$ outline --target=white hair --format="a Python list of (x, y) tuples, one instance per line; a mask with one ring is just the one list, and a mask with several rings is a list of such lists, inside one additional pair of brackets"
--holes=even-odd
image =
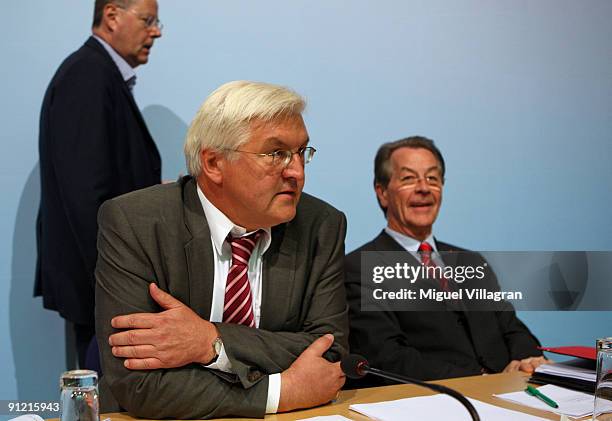
[(202, 150), (207, 149), (225, 153), (230, 157), (229, 153), (248, 141), (250, 122), (255, 119), (265, 121), (271, 121), (288, 116), (301, 114), (306, 106), (305, 100), (300, 95), (285, 87), (260, 82), (240, 81), (233, 81), (222, 85), (209, 95), (196, 114), (188, 130), (184, 146), (187, 168), (192, 177), (198, 177), (202, 169), (200, 155)]

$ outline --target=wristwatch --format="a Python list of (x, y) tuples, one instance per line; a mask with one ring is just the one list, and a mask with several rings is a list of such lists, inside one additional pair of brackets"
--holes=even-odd
[(217, 360), (221, 352), (223, 345), (223, 343), (221, 337), (216, 337), (212, 343), (212, 346), (214, 355), (213, 359), (209, 362), (209, 365), (215, 363)]

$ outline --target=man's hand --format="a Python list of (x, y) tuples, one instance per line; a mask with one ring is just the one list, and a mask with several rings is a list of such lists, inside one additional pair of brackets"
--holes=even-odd
[(290, 367), (281, 374), (281, 391), (278, 411), (282, 412), (302, 408), (307, 408), (326, 403), (334, 399), (345, 381), (345, 376), (340, 367), (340, 363), (331, 363), (321, 356), (333, 345), (334, 336), (329, 333), (316, 340), (300, 354)]
[(533, 373), (536, 368), (542, 364), (548, 364), (554, 361), (549, 360), (542, 356), (538, 357), (532, 357), (521, 360), (513, 360), (504, 368), (503, 372), (506, 373), (520, 371), (522, 371), (529, 374)]
[(207, 363), (215, 356), (211, 344), (219, 334), (215, 325), (201, 318), (188, 307), (178, 300), (158, 288), (156, 284), (150, 283), (149, 288), (150, 296), (165, 310), (159, 313), (138, 313), (114, 317), (111, 321), (111, 325), (115, 328), (128, 330), (110, 335), (109, 340), (114, 356), (126, 358), (124, 364), (126, 368), (134, 370), (144, 370), (179, 367), (192, 363)]

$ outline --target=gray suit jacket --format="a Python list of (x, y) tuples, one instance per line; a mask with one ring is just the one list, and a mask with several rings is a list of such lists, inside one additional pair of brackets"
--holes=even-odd
[(124, 368), (122, 359), (114, 357), (108, 345), (108, 336), (116, 331), (109, 323), (113, 316), (138, 312), (157, 312), (161, 310), (148, 294), (148, 283), (153, 282), (190, 307), (202, 318), (209, 319), (211, 308), (214, 276), (213, 253), (209, 228), (192, 178), (186, 177), (176, 183), (156, 186), (124, 195), (104, 203), (99, 212), (98, 259), (96, 270), (96, 328), (104, 375), (101, 384), (101, 411), (126, 410), (137, 416), (149, 418), (206, 418), (228, 416), (263, 417), (267, 400), (268, 375), (284, 371), (313, 340), (326, 333), (333, 333), (336, 341), (325, 357), (336, 362), (347, 350), (348, 320), (343, 278), (344, 239), (347, 224), (344, 215), (329, 205), (307, 194), (302, 194), (295, 219), (272, 229), (272, 242), (263, 259), (263, 285), (260, 327), (255, 329), (239, 325), (216, 323), (236, 376), (232, 376), (193, 364), (179, 368), (147, 371), (131, 371)]

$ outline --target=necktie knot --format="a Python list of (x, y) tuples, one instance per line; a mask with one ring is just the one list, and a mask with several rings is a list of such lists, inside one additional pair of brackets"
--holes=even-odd
[(230, 244), (232, 251), (232, 265), (247, 265), (251, 255), (256, 245), (258, 240), (262, 234), (262, 231), (257, 231), (247, 236), (241, 237), (229, 237), (228, 240)]
[(433, 248), (428, 242), (422, 242), (419, 246), (419, 252), (432, 252)]
[(421, 260), (424, 265), (430, 265), (431, 261), (431, 256), (433, 249), (431, 245), (427, 242), (422, 242), (419, 246), (418, 252), (421, 257)]
[[(432, 257), (433, 247), (427, 242), (422, 242), (419, 247), (418, 252), (421, 258), (422, 265), (429, 267), (433, 267), (433, 268), (437, 267), (436, 263), (433, 261)], [(439, 277), (439, 281), (441, 288), (445, 291), (449, 291), (449, 282), (442, 272), (440, 279)]]

